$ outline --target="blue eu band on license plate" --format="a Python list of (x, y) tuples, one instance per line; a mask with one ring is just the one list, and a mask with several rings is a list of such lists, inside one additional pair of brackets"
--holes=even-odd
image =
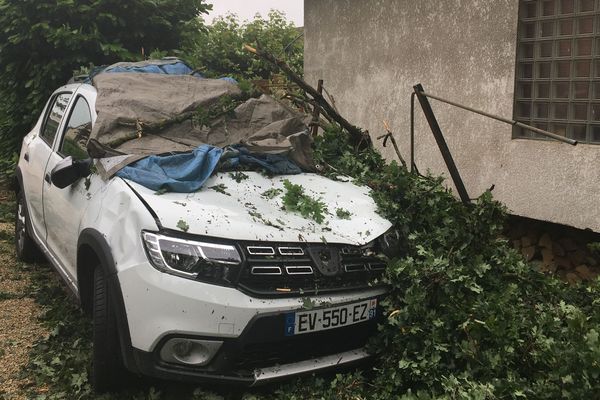
[(289, 336), (331, 329), (347, 326), (367, 321), (376, 317), (377, 299), (369, 299), (358, 302), (334, 307), (287, 313), (285, 315), (285, 336)]

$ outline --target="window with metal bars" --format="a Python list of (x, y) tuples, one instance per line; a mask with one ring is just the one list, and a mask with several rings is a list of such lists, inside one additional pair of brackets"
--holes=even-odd
[[(600, 144), (600, 0), (520, 0), (519, 5), (517, 60), (514, 115), (516, 120), (586, 143)], [(513, 137), (543, 139), (544, 137), (515, 126)]]

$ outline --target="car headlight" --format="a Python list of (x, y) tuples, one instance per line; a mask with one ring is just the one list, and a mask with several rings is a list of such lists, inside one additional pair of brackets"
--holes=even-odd
[(142, 237), (148, 258), (153, 267), (160, 271), (187, 278), (211, 283), (228, 285), (231, 281), (231, 277), (237, 275), (242, 259), (236, 248), (231, 245), (181, 239), (148, 232), (142, 232)]
[(398, 257), (401, 253), (401, 246), (400, 233), (394, 228), (392, 228), (376, 239), (378, 243), (379, 248), (383, 254), (390, 258)]

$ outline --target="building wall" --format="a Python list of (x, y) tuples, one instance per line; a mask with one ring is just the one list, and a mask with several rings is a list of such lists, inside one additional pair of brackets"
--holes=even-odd
[[(513, 116), (514, 77), (517, 34), (518, 4), (517, 0), (418, 0), (305, 0), (305, 78), (315, 85), (318, 78), (324, 79), (324, 86), (333, 95), (339, 111), (355, 124), (369, 130), (373, 138), (384, 132), (382, 121), (388, 119), (405, 159), (409, 160), (410, 95), (414, 84), (421, 83), (427, 92), (509, 118)], [(571, 145), (555, 142), (512, 138), (511, 126), (432, 100), (432, 105), (470, 196), (476, 197), (494, 184), (493, 194), (517, 215), (600, 231), (600, 145)], [(421, 172), (449, 175), (417, 101), (415, 124), (416, 141), (415, 160)], [(393, 148), (381, 149), (388, 159), (394, 158)]]

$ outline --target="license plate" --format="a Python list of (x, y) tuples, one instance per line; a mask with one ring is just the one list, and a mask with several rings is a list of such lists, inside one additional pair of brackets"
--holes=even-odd
[(335, 307), (288, 313), (285, 316), (285, 335), (290, 336), (331, 329), (355, 324), (373, 319), (376, 315), (377, 299), (371, 299), (363, 301)]

